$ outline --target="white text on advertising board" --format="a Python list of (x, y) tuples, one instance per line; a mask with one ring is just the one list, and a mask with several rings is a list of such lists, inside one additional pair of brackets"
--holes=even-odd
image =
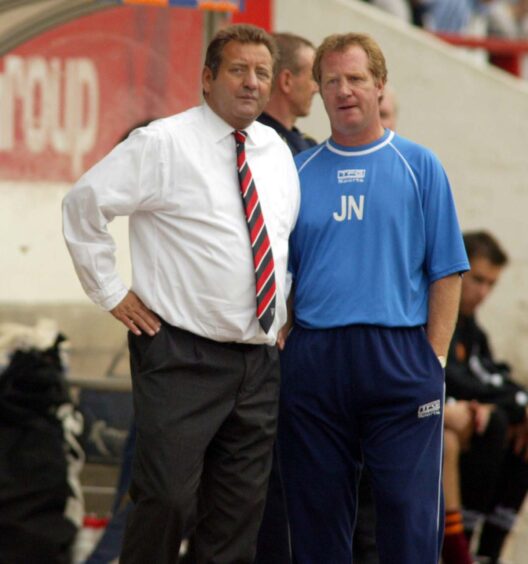
[[(75, 178), (83, 172), (83, 157), (93, 149), (96, 142), (99, 119), (99, 83), (96, 65), (88, 58), (68, 58), (64, 59), (56, 57), (48, 59), (39, 56), (25, 57), (12, 55), (4, 57), (4, 70), (0, 74), (0, 152), (12, 152), (19, 142), (31, 153), (36, 155), (50, 148), (58, 154), (70, 156), (71, 172)], [(17, 132), (21, 132), (21, 139), (17, 138)]]

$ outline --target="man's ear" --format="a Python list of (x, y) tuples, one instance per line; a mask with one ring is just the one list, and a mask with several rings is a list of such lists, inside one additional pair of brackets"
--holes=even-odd
[(214, 79), (213, 74), (210, 68), (206, 66), (205, 65), (202, 71), (202, 91), (203, 89), (204, 94), (208, 94), (210, 91), (211, 83)]
[(385, 83), (381, 81), (379, 81), (376, 85), (376, 86), (378, 90), (378, 100), (381, 101), (385, 93)]
[(276, 78), (276, 84), (280, 91), (287, 94), (291, 93), (292, 85), (292, 72), (288, 69), (282, 69), (278, 74)]

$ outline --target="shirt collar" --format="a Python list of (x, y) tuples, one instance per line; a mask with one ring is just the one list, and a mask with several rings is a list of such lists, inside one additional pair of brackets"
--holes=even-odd
[[(203, 105), (203, 109), (204, 119), (214, 142), (218, 142), (229, 136), (234, 132), (234, 128), (226, 122), (217, 114), (209, 106), (206, 102)], [(247, 141), (250, 144), (255, 144), (258, 137), (258, 129), (253, 121), (249, 126), (244, 129), (247, 135)]]
[(392, 141), (396, 133), (388, 129), (385, 129), (383, 135), (378, 139), (368, 144), (356, 146), (346, 146), (338, 144), (330, 137), (326, 142), (327, 148), (332, 152), (345, 156), (362, 156), (376, 151), (384, 147)]

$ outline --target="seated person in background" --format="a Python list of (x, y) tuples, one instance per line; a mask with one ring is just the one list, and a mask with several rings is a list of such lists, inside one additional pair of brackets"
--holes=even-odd
[[(524, 387), (512, 380), (510, 368), (506, 364), (497, 362), (493, 357), (486, 334), (476, 321), (475, 313), (496, 283), (507, 261), (507, 256), (498, 243), (490, 234), (480, 231), (465, 233), (464, 240), (471, 268), (463, 279), (459, 317), (449, 351), (446, 370), (446, 397), (466, 401), (472, 415), (473, 431), (465, 451), (463, 440), (460, 458), (460, 489), (465, 532), (470, 537), (479, 519), (484, 519), (477, 555), (488, 557), (491, 563), (497, 562), (505, 539), (512, 528), (528, 487), (528, 393)], [(448, 414), (446, 409), (446, 429), (448, 422)]]

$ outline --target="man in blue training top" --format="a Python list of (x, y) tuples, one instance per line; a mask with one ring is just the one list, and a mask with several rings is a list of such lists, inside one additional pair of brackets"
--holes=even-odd
[(313, 69), (331, 125), (331, 139), (296, 156), (302, 192), (300, 215), (290, 241), (290, 269), (294, 282), (293, 307), (294, 326), (287, 339), (281, 361), (282, 375), (279, 444), (291, 532), (293, 556), (295, 562), (315, 564), (349, 564), (352, 559), (352, 535), (356, 511), (357, 482), (363, 463), (369, 468), (378, 516), (377, 537), (380, 562), (394, 564), (438, 564), (443, 526), (441, 495), (441, 462), (445, 359), (456, 319), (460, 292), (460, 274), (469, 268), (448, 179), (438, 159), (428, 150), (381, 127), (379, 107), (387, 75), (384, 56), (376, 42), (364, 34), (346, 34), (327, 37), (317, 51)]

